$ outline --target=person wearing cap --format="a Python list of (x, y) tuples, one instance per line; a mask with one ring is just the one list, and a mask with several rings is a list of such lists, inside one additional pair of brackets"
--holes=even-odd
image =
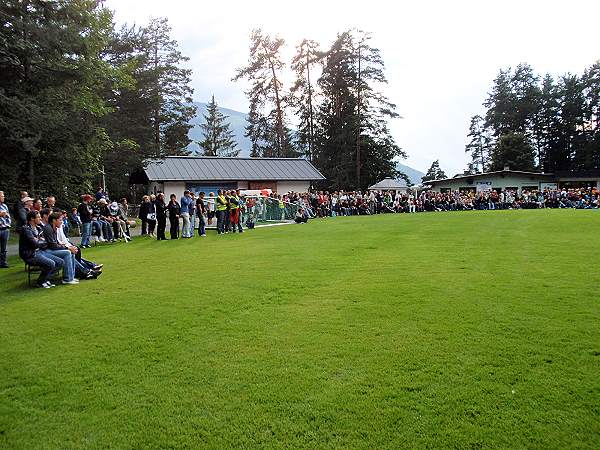
[(93, 198), (90, 194), (84, 194), (82, 197), (82, 201), (77, 209), (81, 223), (81, 246), (84, 248), (89, 248), (90, 241), (92, 228), (92, 209), (90, 208), (90, 204)]
[(20, 200), (16, 203), (15, 207), (16, 223), (16, 232), (19, 233), (22, 228), (27, 224), (27, 213), (33, 209), (33, 199), (29, 196), (27, 192), (23, 191), (21, 194)]
[(7, 245), (9, 238), (10, 229), (11, 223), (11, 219), (8, 207), (5, 203), (5, 196), (3, 191), (0, 191), (0, 268), (8, 268), (7, 259)]

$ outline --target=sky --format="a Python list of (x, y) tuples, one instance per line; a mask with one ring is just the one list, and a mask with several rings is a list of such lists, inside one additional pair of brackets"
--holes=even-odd
[(151, 17), (166, 17), (183, 54), (189, 57), (195, 101), (208, 102), (213, 94), (219, 106), (243, 112), (248, 112), (248, 102), (244, 94), (245, 83), (231, 81), (236, 69), (247, 64), (250, 32), (255, 28), (262, 28), (265, 33), (285, 38), (287, 48), (285, 56), (290, 59), (296, 45), (304, 38), (316, 40), (325, 48), (329, 47), (338, 33), (354, 27), (372, 33), (371, 45), (380, 49), (388, 82), (382, 89), (403, 118), (390, 121), (392, 136), (409, 157), (403, 163), (425, 172), (434, 160), (439, 159), (441, 168), (450, 176), (465, 170), (469, 158), (464, 151), (471, 116), (484, 112), (482, 105), (499, 70), (526, 62), (540, 75), (548, 73), (558, 76), (569, 72), (579, 74), (600, 58), (600, 43), (598, 36), (600, 0), (545, 1), (527, 0), (380, 1), (374, 0), (359, 2), (352, 0), (255, 1), (129, 0), (106, 0), (105, 5), (114, 11), (117, 24), (146, 24)]

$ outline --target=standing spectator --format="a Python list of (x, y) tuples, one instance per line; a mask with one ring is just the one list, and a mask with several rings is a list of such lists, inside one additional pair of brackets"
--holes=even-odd
[(194, 235), (195, 230), (196, 204), (196, 197), (194, 192), (190, 191), (191, 200), (192, 200), (189, 206), (190, 222), (190, 237), (191, 239)]
[(225, 215), (227, 211), (227, 201), (224, 195), (222, 190), (218, 190), (218, 193), (215, 206), (216, 208), (217, 226), (217, 230), (219, 235), (225, 233)]
[(209, 196), (206, 205), (207, 214), (208, 226), (211, 226), (214, 218), (215, 216), (215, 201), (214, 194), (213, 192), (209, 192)]
[(126, 198), (122, 198), (118, 206), (119, 210), (119, 218), (122, 222), (124, 232), (128, 240), (131, 240), (131, 236), (129, 227), (128, 212), (128, 202)]
[(86, 194), (82, 196), (82, 201), (77, 209), (78, 214), (81, 221), (81, 236), (82, 234), (81, 246), (84, 248), (89, 248), (90, 241), (92, 228), (92, 209), (90, 208), (90, 204), (93, 198), (90, 194)]
[(166, 218), (167, 208), (164, 199), (164, 193), (160, 192), (157, 196), (155, 201), (155, 205), (157, 224), (157, 240), (166, 240), (165, 232), (166, 226)]
[(155, 236), (155, 229), (157, 221), (156, 206), (156, 197), (153, 193), (150, 196), (150, 201), (148, 207), (147, 222), (148, 220), (148, 232), (150, 236)]
[(40, 212), (42, 211), (43, 206), (42, 202), (40, 198), (36, 198), (33, 203), (33, 210)]
[(199, 196), (196, 202), (196, 210), (198, 218), (198, 232), (199, 236), (204, 237), (206, 236), (205, 227), (205, 221), (204, 217), (207, 211), (207, 209), (204, 200), (205, 193), (200, 191)]
[(169, 213), (170, 229), (170, 239), (179, 239), (179, 218), (181, 214), (181, 205), (177, 202), (175, 194), (170, 194), (170, 201), (167, 208)]
[[(180, 215), (182, 219), (182, 229), (181, 238), (187, 238), (191, 237), (190, 226), (190, 207), (193, 203), (189, 190), (185, 190), (183, 195), (180, 200)], [(171, 202), (173, 199), (173, 194), (171, 197)]]
[(141, 234), (142, 236), (147, 234), (148, 220), (149, 210), (150, 198), (148, 195), (144, 195), (142, 199), (142, 203), (140, 204), (138, 217), (141, 221)]
[(8, 207), (5, 203), (5, 195), (3, 191), (0, 191), (0, 268), (8, 268), (7, 259), (7, 242), (8, 244), (11, 223), (11, 219)]

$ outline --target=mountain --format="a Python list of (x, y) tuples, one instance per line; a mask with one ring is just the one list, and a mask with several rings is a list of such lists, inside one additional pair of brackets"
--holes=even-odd
[[(227, 116), (236, 140), (241, 151), (239, 156), (246, 157), (250, 156), (251, 144), (249, 139), (244, 136), (245, 132), (247, 114), (237, 111), (221, 107), (219, 107), (220, 112)], [(197, 114), (191, 121), (194, 126), (188, 133), (189, 138), (193, 141), (187, 148), (193, 153), (201, 153), (199, 145), (195, 142), (202, 140), (202, 131), (200, 126), (204, 121), (204, 117), (207, 113), (207, 104), (202, 102), (192, 102), (197, 108)], [(413, 184), (419, 184), (424, 173), (397, 162), (396, 165), (398, 170), (406, 174)]]
[(421, 178), (426, 174), (403, 164), (399, 162), (396, 162), (396, 166), (397, 170), (407, 175), (413, 185), (420, 184), (421, 182)]
[[(251, 143), (249, 139), (244, 136), (245, 130), (247, 114), (237, 111), (225, 108), (219, 107), (220, 112), (227, 116), (230, 124), (230, 128), (233, 132), (238, 145), (241, 151), (239, 156), (248, 157), (251, 149)], [(190, 122), (195, 126), (189, 131), (188, 136), (193, 142), (188, 146), (188, 150), (194, 153), (200, 153), (201, 147), (195, 142), (202, 140), (202, 132), (200, 125), (205, 122), (204, 117), (207, 113), (207, 104), (200, 102), (192, 102), (197, 108), (197, 114)]]

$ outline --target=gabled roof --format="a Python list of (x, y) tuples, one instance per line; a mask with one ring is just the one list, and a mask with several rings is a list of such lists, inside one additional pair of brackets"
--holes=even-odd
[(164, 159), (150, 161), (145, 169), (146, 175), (150, 181), (224, 181), (228, 180), (237, 181), (253, 181), (320, 180), (326, 179), (308, 160), (297, 158), (244, 158), (181, 156), (171, 156)]
[(407, 187), (406, 182), (393, 179), (394, 178), (385, 178), (385, 179), (369, 187), (369, 190), (393, 190), (406, 189)]

